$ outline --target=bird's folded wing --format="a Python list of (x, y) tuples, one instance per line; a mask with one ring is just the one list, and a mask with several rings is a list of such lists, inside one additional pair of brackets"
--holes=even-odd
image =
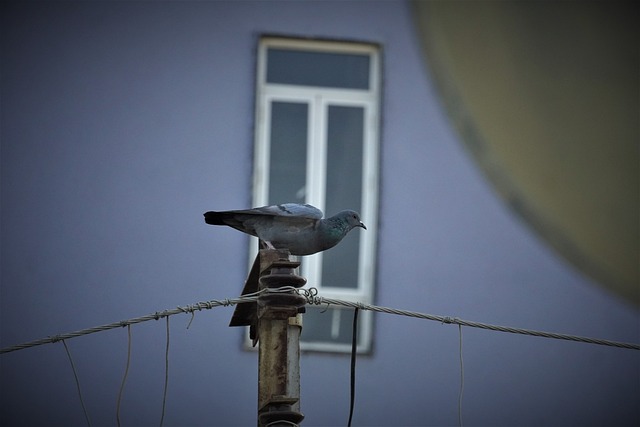
[(277, 205), (260, 207), (252, 209), (233, 211), (234, 213), (256, 215), (267, 215), (287, 217), (297, 217), (315, 219), (321, 219), (323, 215), (322, 211), (308, 204), (300, 204), (288, 203)]

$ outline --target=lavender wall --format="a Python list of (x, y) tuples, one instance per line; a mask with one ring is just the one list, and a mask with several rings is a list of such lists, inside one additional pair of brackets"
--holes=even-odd
[[(1, 137), (1, 347), (204, 300), (238, 296), (247, 270), (247, 238), (232, 230), (207, 228), (200, 215), (207, 209), (246, 208), (250, 204), (255, 54), (259, 35), (270, 34), (380, 42), (384, 50), (384, 83), (379, 254), (377, 304), (492, 323), (634, 342), (640, 341), (639, 312), (604, 291), (561, 260), (501, 203), (462, 147), (442, 111), (415, 38), (408, 4), (400, 2), (204, 2), (2, 2)], [(636, 425), (640, 423), (638, 352), (463, 328), (465, 379), (463, 408), (465, 425)], [(385, 315), (376, 315), (373, 355), (359, 358), (355, 425), (445, 425), (458, 423), (459, 339), (456, 326)], [(197, 314), (188, 331), (189, 315), (172, 316), (169, 385), (165, 425), (252, 425), (256, 420), (257, 354), (241, 350), (241, 330), (227, 328), (232, 309), (221, 308)], [(56, 343), (0, 356), (0, 419), (3, 425), (82, 425), (84, 419), (64, 347)], [(115, 425), (116, 398), (125, 367), (127, 336), (125, 328), (69, 340), (93, 425)], [(132, 326), (132, 361), (120, 413), (124, 425), (157, 425), (160, 419), (164, 373), (165, 322), (159, 321)], [(349, 356), (307, 353), (302, 356), (302, 408), (308, 425), (344, 425), (348, 416)]]

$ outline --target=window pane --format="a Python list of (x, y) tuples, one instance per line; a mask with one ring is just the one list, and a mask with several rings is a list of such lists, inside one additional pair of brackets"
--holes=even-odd
[[(317, 286), (324, 297), (366, 302), (373, 302), (376, 221), (378, 153), (379, 87), (380, 65), (376, 47), (371, 44), (288, 39), (277, 37), (266, 37), (261, 40), (259, 49), (256, 106), (256, 143), (254, 204), (259, 204), (309, 201), (320, 205), (327, 217), (347, 208), (359, 211), (370, 230), (357, 229), (347, 235), (341, 243), (317, 256), (303, 259), (303, 274), (309, 281), (309, 286)], [(302, 334), (303, 349), (314, 351), (350, 351), (353, 309), (321, 306), (307, 307)], [(359, 351), (370, 351), (373, 328), (371, 313), (363, 311), (359, 325)], [(364, 192), (365, 173), (368, 192)]]
[[(338, 106), (328, 106), (327, 146), (326, 215), (333, 215), (342, 210), (349, 209), (359, 211), (361, 207), (363, 140), (364, 111), (363, 107)], [(367, 231), (358, 229), (349, 233), (340, 244), (325, 252), (323, 256), (322, 279), (322, 285), (328, 287), (357, 288), (358, 281), (359, 233)], [(366, 217), (362, 220), (366, 224)]]
[[(349, 309), (335, 308), (320, 308), (307, 306), (305, 313), (301, 339), (307, 342), (320, 342), (346, 344), (353, 342), (352, 341), (353, 310)], [(360, 342), (360, 333), (358, 339)]]
[(308, 107), (307, 103), (282, 102), (278, 101), (271, 104), (271, 128), (270, 139), (271, 143), (270, 160), (270, 169), (269, 204), (277, 204), (291, 202), (304, 202), (305, 197)]
[(267, 82), (285, 84), (357, 89), (369, 89), (369, 65), (370, 59), (369, 55), (303, 51), (286, 49), (269, 48), (267, 62)]

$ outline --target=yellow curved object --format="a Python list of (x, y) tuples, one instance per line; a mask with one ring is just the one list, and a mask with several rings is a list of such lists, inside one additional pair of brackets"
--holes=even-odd
[(636, 3), (600, 2), (579, 2), (413, 1), (413, 11), (427, 62), (434, 76), (449, 114), (465, 143), (504, 200), (561, 254), (599, 283), (635, 304), (640, 305), (639, 278), (640, 253), (639, 174), (639, 106), (640, 88), (638, 16)]

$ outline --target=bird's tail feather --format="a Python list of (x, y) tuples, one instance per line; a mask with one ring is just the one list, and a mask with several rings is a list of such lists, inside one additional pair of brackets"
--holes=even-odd
[(213, 225), (228, 225), (225, 221), (225, 216), (226, 216), (224, 212), (209, 211), (209, 212), (204, 213), (205, 222), (208, 224)]
[(210, 225), (219, 225), (232, 227), (242, 232), (255, 236), (257, 235), (255, 229), (251, 226), (245, 223), (248, 215), (242, 215), (237, 211), (224, 211), (220, 212), (212, 211), (204, 213), (205, 222)]

